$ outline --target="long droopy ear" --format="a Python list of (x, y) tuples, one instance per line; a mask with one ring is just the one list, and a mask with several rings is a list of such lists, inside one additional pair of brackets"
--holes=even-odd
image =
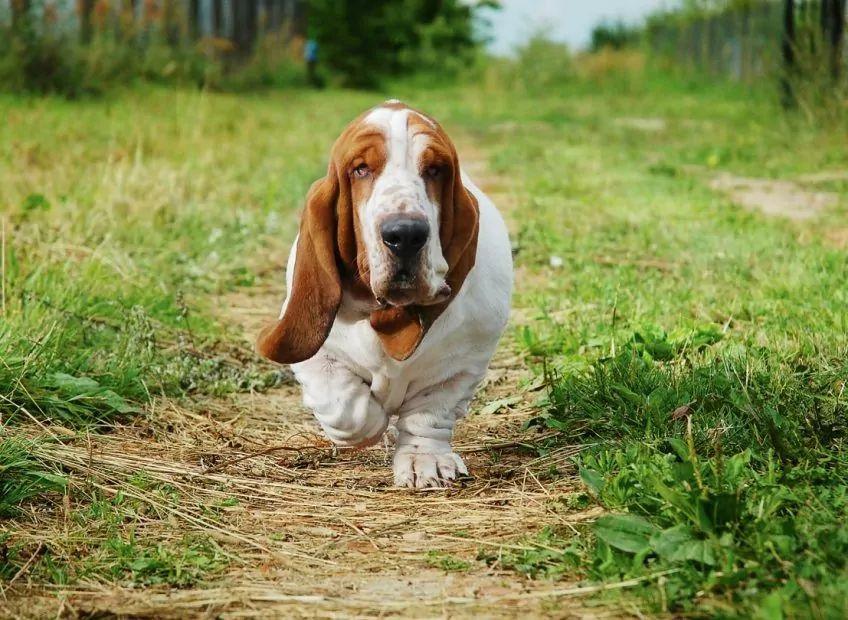
[(342, 298), (342, 289), (337, 257), (337, 243), (339, 224), (336, 211), (339, 194), (339, 180), (332, 164), (325, 178), (315, 182), (309, 191), (298, 237), (293, 278), (281, 318), (261, 331), (257, 341), (257, 350), (259, 354), (275, 362), (288, 364), (301, 362), (314, 356), (328, 337)]
[[(449, 267), (447, 281), (454, 295), (458, 293), (467, 275), (474, 265), (476, 258), (479, 227), (479, 207), (477, 199), (467, 190), (462, 181), (460, 167), (455, 150), (451, 144), (455, 164), (452, 181), (444, 190), (443, 204), (441, 208), (440, 235), (443, 253)], [(441, 314), (442, 308), (436, 315)]]
[(448, 300), (436, 305), (384, 309), (372, 313), (370, 319), (371, 326), (376, 331), (385, 351), (393, 358), (401, 361), (409, 358), (415, 351), (432, 325), (459, 292), (467, 275), (473, 267), (476, 259), (479, 224), (479, 208), (477, 200), (465, 187), (462, 181), (459, 162), (454, 146), (450, 144), (453, 160), (453, 174), (444, 186), (440, 206), (440, 237), (443, 254), (449, 266), (446, 280), (452, 292)]

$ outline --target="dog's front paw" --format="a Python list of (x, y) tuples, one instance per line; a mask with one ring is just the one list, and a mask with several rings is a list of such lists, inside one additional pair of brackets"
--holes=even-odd
[(448, 485), (460, 475), (467, 475), (468, 471), (460, 456), (453, 452), (448, 452), (437, 454), (399, 450), (394, 457), (393, 466), (395, 486), (401, 487), (422, 489), (427, 488), (440, 488)]

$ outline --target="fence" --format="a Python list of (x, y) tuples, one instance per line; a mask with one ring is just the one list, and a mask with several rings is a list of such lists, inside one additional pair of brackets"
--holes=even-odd
[(120, 35), (130, 33), (148, 33), (154, 30), (160, 31), (170, 43), (201, 38), (224, 39), (230, 41), (235, 52), (246, 54), (252, 50), (258, 38), (265, 33), (281, 33), (289, 37), (306, 35), (306, 2), (302, 0), (9, 0), (0, 0), (0, 23), (13, 24), (26, 15), (40, 29), (54, 28), (77, 35), (82, 43), (87, 43), (98, 32), (110, 32)]
[(650, 50), (660, 56), (670, 58), (692, 69), (743, 81), (780, 73), (789, 65), (797, 65), (800, 58), (830, 64), (834, 73), (845, 64), (845, 0), (752, 0), (732, 3), (726, 8), (709, 11), (680, 10), (662, 13), (649, 18), (646, 27), (646, 39)]

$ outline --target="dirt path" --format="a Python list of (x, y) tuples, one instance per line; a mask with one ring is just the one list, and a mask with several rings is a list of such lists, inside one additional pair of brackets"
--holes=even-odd
[[(806, 188), (792, 180), (763, 179), (743, 177), (723, 172), (715, 177), (708, 183), (711, 188), (730, 197), (731, 200), (746, 209), (760, 212), (768, 216), (781, 217), (799, 221), (813, 218), (838, 204), (838, 196), (834, 193)], [(810, 179), (829, 177), (806, 177)]]
[[(48, 591), (20, 583), (7, 593), (7, 611), (24, 615), (102, 615), (173, 617), (311, 616), (504, 617), (550, 613), (562, 617), (599, 616), (597, 607), (590, 615), (581, 605), (583, 591), (574, 584), (526, 580), (499, 567), (498, 554), (517, 550), (545, 524), (567, 525), (594, 517), (594, 511), (574, 512), (556, 498), (573, 490), (574, 479), (544, 480), (539, 463), (519, 445), (535, 433), (521, 429), (538, 397), (521, 358), (507, 336), (468, 418), (458, 426), (457, 447), (474, 477), (455, 489), (416, 493), (391, 487), (390, 452), (380, 447), (362, 451), (336, 451), (325, 441), (310, 413), (302, 407), (298, 388), (290, 381), (270, 392), (195, 403), (188, 409), (164, 402), (138, 424), (75, 446), (52, 445), (50, 454), (107, 495), (120, 492), (144, 501), (151, 508), (136, 536), (175, 541), (192, 532), (213, 537), (231, 557), (228, 569), (213, 582), (189, 589), (113, 587), (94, 583)], [(280, 303), (282, 275), (276, 272), (273, 280), (224, 300), (228, 319), (240, 327), (249, 348), (258, 327)], [(507, 213), (513, 198), (486, 175), (482, 155), (465, 145), (466, 169)], [(180, 494), (179, 510), (165, 505), (154, 491), (131, 484), (131, 478), (143, 470), (150, 481), (168, 485)], [(49, 540), (67, 526), (60, 514), (44, 515), (31, 531), (32, 542)], [(494, 401), (512, 402), (496, 413), (480, 411)]]

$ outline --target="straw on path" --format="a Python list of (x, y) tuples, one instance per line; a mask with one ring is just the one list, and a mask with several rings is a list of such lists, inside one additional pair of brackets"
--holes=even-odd
[[(596, 510), (573, 511), (557, 499), (575, 488), (574, 478), (548, 479), (523, 443), (538, 439), (538, 431), (523, 430), (523, 424), (534, 415), (538, 391), (508, 336), (503, 342), (469, 417), (458, 426), (456, 444), (474, 477), (451, 489), (414, 492), (391, 487), (390, 452), (385, 446), (362, 451), (336, 450), (324, 439), (310, 413), (301, 406), (299, 389), (290, 380), (272, 391), (182, 404), (159, 401), (141, 422), (81, 441), (43, 446), (41, 457), (62, 464), (81, 483), (107, 496), (122, 493), (151, 508), (135, 536), (158, 541), (175, 541), (192, 532), (212, 537), (230, 559), (227, 569), (213, 580), (185, 590), (91, 582), (66, 587), (41, 584), (22, 578), (0, 597), (0, 610), (19, 616), (247, 617), (297, 616), (508, 617), (553, 613), (560, 617), (600, 617), (601, 609), (583, 607), (583, 595), (597, 590), (570, 583), (527, 580), (498, 566), (498, 553), (521, 550), (546, 523), (567, 526), (597, 517)], [(245, 348), (282, 299), (281, 273), (274, 273), (255, 288), (233, 294), (219, 305), (244, 336)], [(466, 169), (508, 215), (515, 196), (487, 175), (483, 158), (469, 140), (460, 146)], [(59, 509), (28, 515), (30, 523), (18, 533), (27, 545), (60, 540), (68, 527)], [(179, 508), (162, 501), (159, 495), (131, 482), (139, 473), (180, 493)], [(466, 564), (458, 571), (444, 571), (437, 558), (448, 556)], [(504, 403), (496, 413), (480, 411), (492, 402)], [(563, 450), (557, 462), (566, 463), (571, 451)], [(491, 558), (487, 563), (477, 559), (481, 551)]]

